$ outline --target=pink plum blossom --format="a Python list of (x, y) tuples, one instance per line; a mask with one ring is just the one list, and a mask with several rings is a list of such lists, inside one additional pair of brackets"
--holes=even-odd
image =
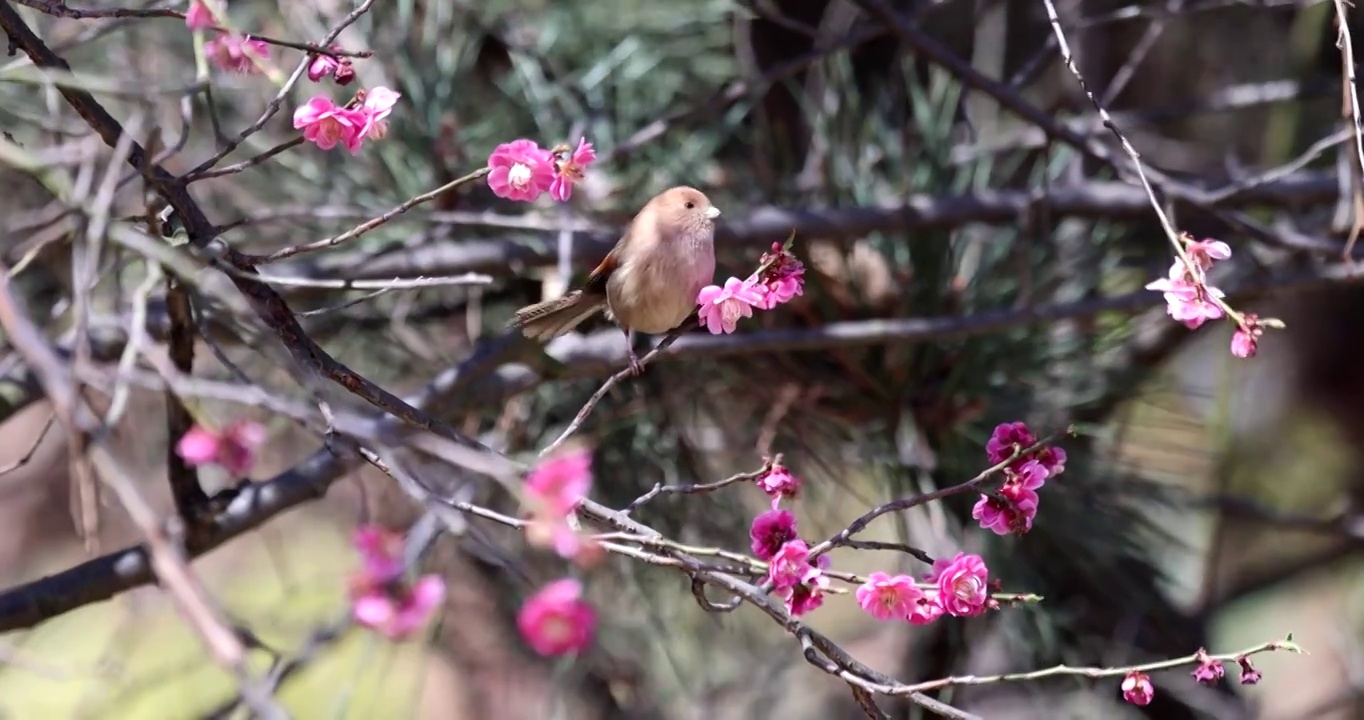
[(932, 579), (937, 584), (939, 602), (947, 613), (961, 618), (978, 615), (985, 611), (989, 598), (987, 590), (988, 570), (981, 556), (959, 552), (952, 560), (940, 559), (934, 563)]
[(262, 424), (249, 420), (237, 420), (218, 433), (199, 425), (194, 426), (182, 436), (177, 445), (177, 453), (192, 467), (215, 463), (234, 476), (244, 476), (254, 463), (256, 452), (266, 439), (266, 430)]
[(797, 275), (771, 280), (764, 287), (763, 301), (760, 305), (761, 309), (772, 309), (778, 305), (789, 301), (795, 297), (803, 294), (803, 279)]
[[(214, 13), (203, 0), (193, 0), (185, 14), (185, 24), (189, 30), (201, 30), (211, 28), (216, 25), (216, 19)], [(220, 0), (224, 5), (227, 0)]]
[(340, 143), (353, 153), (359, 150), (363, 137), (360, 130), (366, 125), (366, 116), (361, 112), (336, 105), (331, 99), (318, 95), (296, 110), (293, 116), (293, 125), (295, 129), (301, 129), (305, 139), (316, 144), (321, 150), (329, 150)]
[(906, 618), (912, 625), (927, 625), (933, 622), (943, 615), (945, 611), (938, 599), (938, 591), (931, 591), (918, 598), (911, 603), (909, 612)]
[(391, 639), (400, 639), (423, 627), (445, 598), (445, 581), (438, 575), (426, 575), (409, 584), (404, 577), (404, 567), (401, 559), (402, 545), (401, 538), (374, 525), (357, 529), (353, 542), (361, 557), (361, 568), (351, 581), (352, 616), (358, 624), (372, 629)]
[(1244, 312), (1241, 324), (1233, 334), (1230, 350), (1234, 357), (1247, 358), (1255, 356), (1258, 350), (1258, 340), (1263, 334), (1263, 328), (1257, 314)]
[(221, 69), (239, 74), (252, 74), (260, 72), (256, 62), (266, 60), (269, 56), (269, 45), (262, 41), (245, 36), (237, 36), (227, 32), (207, 41), (204, 46), (205, 55)]
[(1148, 705), (1153, 699), (1154, 689), (1149, 676), (1142, 672), (1134, 670), (1128, 673), (1121, 684), (1121, 689), (1125, 700), (1132, 704), (1140, 706)]
[(529, 498), (545, 513), (564, 517), (576, 508), (577, 504), (589, 493), (592, 485), (592, 453), (586, 447), (567, 451), (546, 459), (528, 473), (525, 480), (525, 490)]
[(580, 138), (577, 148), (571, 151), (565, 145), (557, 156), (567, 156), (558, 160), (554, 178), (549, 189), (552, 198), (561, 202), (566, 202), (571, 198), (573, 184), (583, 181), (585, 169), (596, 161), (596, 154), (592, 144), (587, 142), (585, 138)]
[(1212, 267), (1214, 261), (1228, 259), (1231, 255), (1230, 247), (1224, 242), (1211, 239), (1206, 239), (1199, 241), (1188, 241), (1185, 250), (1191, 262), (1200, 273), (1204, 273)]
[(589, 646), (594, 636), (597, 618), (594, 608), (582, 598), (583, 590), (581, 583), (577, 579), (566, 578), (548, 584), (525, 602), (517, 616), (517, 626), (521, 635), (535, 652), (543, 656), (553, 656), (579, 653)]
[(876, 618), (883, 621), (893, 619), (906, 620), (915, 609), (919, 600), (923, 598), (923, 592), (917, 588), (912, 578), (906, 575), (890, 576), (882, 571), (870, 573), (867, 581), (855, 591), (857, 602), (862, 609)]
[(382, 86), (377, 86), (364, 93), (364, 99), (358, 110), (364, 117), (364, 122), (358, 133), (362, 139), (382, 140), (387, 134), (387, 119), (401, 94), (389, 88)]
[(820, 574), (820, 569), (811, 565), (809, 561), (809, 548), (803, 540), (795, 539), (783, 544), (769, 561), (768, 579), (778, 591), (785, 590)]
[(490, 189), (498, 196), (506, 199), (529, 202), (550, 189), (555, 179), (554, 158), (550, 152), (541, 148), (533, 140), (519, 139), (497, 146), (489, 157), (488, 166), (492, 169), (487, 178)]
[(1209, 320), (1214, 320), (1223, 317), (1223, 310), (1211, 300), (1225, 297), (1221, 290), (1190, 277), (1187, 266), (1178, 259), (1172, 267), (1167, 277), (1158, 279), (1146, 285), (1145, 289), (1162, 292), (1167, 303), (1167, 313), (1175, 320), (1183, 323), (1190, 329), (1196, 329)]
[(754, 555), (764, 561), (771, 560), (787, 542), (798, 539), (797, 530), (797, 523), (794, 515), (788, 511), (774, 509), (755, 516), (750, 530), (751, 548)]
[(722, 288), (715, 285), (706, 286), (698, 293), (699, 316), (701, 325), (715, 335), (733, 333), (740, 317), (751, 317), (753, 307), (762, 305), (764, 292), (750, 280), (746, 281), (730, 277)]
[(527, 531), (527, 538), (532, 545), (539, 547), (552, 547), (562, 558), (575, 559), (585, 550), (595, 550), (568, 523), (568, 517), (590, 490), (592, 485), (591, 462), (591, 451), (586, 449), (574, 449), (546, 459), (527, 475), (524, 488), (531, 521)]
[(1244, 685), (1256, 685), (1262, 678), (1261, 673), (1253, 667), (1248, 656), (1241, 656), (1236, 659), (1240, 669), (1240, 683)]

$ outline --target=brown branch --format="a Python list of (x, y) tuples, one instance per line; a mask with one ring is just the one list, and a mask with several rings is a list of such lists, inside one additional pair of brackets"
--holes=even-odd
[[(197, 518), (208, 499), (199, 481), (197, 469), (191, 466), (179, 455), (177, 445), (179, 440), (194, 425), (194, 420), (180, 398), (174, 392), (168, 391), (164, 394), (166, 406), (168, 435), (166, 453), (168, 480), (176, 510), (193, 534), (198, 525)], [(180, 373), (190, 375), (193, 371), (196, 331), (188, 288), (172, 276), (167, 277), (167, 308), (170, 321), (168, 345), (170, 359)]]
[[(196, 558), (253, 529), (296, 506), (322, 498), (331, 484), (362, 461), (358, 455), (324, 446), (299, 464), (267, 481), (247, 484), (214, 499), (215, 513), (205, 520), (202, 532), (185, 538), (184, 552), (188, 558)], [(137, 546), (98, 557), (62, 571), (0, 592), (0, 632), (31, 626), (83, 606), (109, 599), (124, 591), (151, 583), (155, 579), (146, 546)], [(483, 343), (469, 359), (437, 376), (428, 386), (411, 398), (412, 404), (421, 407), (438, 406), (454, 415), (465, 409), (470, 388), (480, 385), (497, 366), (516, 360), (522, 352), (533, 347), (517, 334), (506, 342)], [(400, 439), (412, 426), (392, 416), (379, 420), (375, 434)]]
[(185, 14), (169, 9), (112, 8), (98, 9), (84, 9), (67, 7), (66, 3), (55, 0), (15, 0), (20, 4), (52, 16), (71, 19), (97, 19), (116, 18), (120, 19), (137, 18), (171, 18), (183, 20)]
[[(971, 224), (1010, 226), (1045, 209), (1052, 217), (1131, 219), (1147, 217), (1152, 209), (1143, 190), (1123, 182), (1095, 181), (1043, 190), (986, 190), (960, 195), (910, 195), (897, 205), (806, 209), (798, 208), (758, 207), (741, 216), (716, 224), (717, 248), (741, 246), (753, 250), (766, 250), (772, 243), (784, 241), (794, 229), (798, 236), (835, 240), (857, 239), (873, 233), (955, 228)], [(275, 272), (301, 276), (384, 278), (419, 275), (452, 275), (465, 272), (505, 273), (508, 267), (545, 267), (557, 263), (557, 246), (553, 237), (563, 226), (562, 220), (480, 213), (431, 213), (421, 219), (460, 225), (516, 229), (537, 232), (541, 237), (510, 240), (467, 240), (427, 243), (411, 249), (338, 253), (307, 261), (282, 263)], [(1244, 189), (1199, 208), (1300, 207), (1335, 203), (1340, 189), (1332, 173), (1305, 172)], [(574, 219), (573, 260), (582, 263), (599, 261), (618, 239), (624, 228)], [(1343, 245), (1338, 241), (1302, 236), (1274, 237), (1276, 243), (1293, 249), (1338, 256)], [(299, 211), (313, 217), (316, 208)]]

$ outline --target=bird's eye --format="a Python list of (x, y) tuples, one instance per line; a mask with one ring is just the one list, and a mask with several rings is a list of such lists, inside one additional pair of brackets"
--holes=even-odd
[(685, 205), (687, 209), (694, 209), (695, 207), (695, 203), (691, 201), (686, 201)]

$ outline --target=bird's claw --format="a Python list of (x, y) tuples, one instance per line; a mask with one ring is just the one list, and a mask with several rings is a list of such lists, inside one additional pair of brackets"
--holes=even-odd
[(644, 366), (638, 357), (632, 352), (629, 354), (629, 361), (628, 368), (632, 376), (638, 377), (644, 372)]

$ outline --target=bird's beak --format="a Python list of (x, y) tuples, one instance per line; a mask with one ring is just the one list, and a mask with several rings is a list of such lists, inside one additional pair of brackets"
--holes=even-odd
[(713, 220), (721, 215), (721, 211), (717, 207), (711, 206), (704, 213), (707, 219)]

